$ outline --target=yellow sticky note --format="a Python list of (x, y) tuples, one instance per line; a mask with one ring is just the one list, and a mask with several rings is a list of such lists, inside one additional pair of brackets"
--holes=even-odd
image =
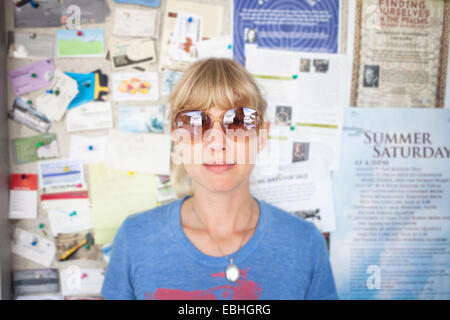
[(111, 243), (117, 230), (128, 215), (149, 210), (157, 206), (155, 175), (147, 173), (134, 172), (133, 179), (129, 179), (129, 171), (119, 170), (114, 170), (106, 167), (104, 163), (100, 162), (88, 165), (91, 204), (94, 223), (95, 241), (98, 244), (102, 244)]

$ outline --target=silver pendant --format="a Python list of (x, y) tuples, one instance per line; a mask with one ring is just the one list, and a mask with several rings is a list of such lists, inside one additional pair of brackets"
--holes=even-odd
[(233, 259), (230, 259), (230, 264), (227, 266), (226, 271), (226, 277), (229, 281), (234, 282), (235, 282), (239, 279), (240, 273), (239, 268), (233, 263)]

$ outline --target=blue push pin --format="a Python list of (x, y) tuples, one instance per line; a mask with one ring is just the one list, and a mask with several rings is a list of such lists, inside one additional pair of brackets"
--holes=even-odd
[(46, 90), (46, 93), (49, 94), (53, 94), (53, 90), (51, 88), (50, 90)]
[(194, 18), (190, 17), (186, 20), (190, 23), (194, 20), (192, 19)]
[(33, 239), (32, 243), (31, 244), (32, 246), (36, 246), (38, 242), (37, 239)]
[(91, 151), (95, 148), (91, 145), (88, 147), (90, 151)]
[(39, 6), (40, 5), (32, 0), (30, 2), (30, 3), (33, 8), (38, 8)]

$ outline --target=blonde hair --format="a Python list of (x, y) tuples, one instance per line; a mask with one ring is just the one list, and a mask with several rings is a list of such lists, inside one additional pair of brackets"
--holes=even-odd
[[(211, 58), (198, 61), (194, 63), (185, 71), (177, 84), (169, 96), (169, 102), (171, 110), (170, 120), (176, 112), (183, 109), (196, 108), (206, 110), (214, 106), (225, 109), (241, 106), (253, 106), (259, 111), (264, 120), (267, 107), (267, 103), (253, 78), (244, 67), (234, 60), (223, 58)], [(171, 168), (171, 182), (178, 197), (182, 197), (186, 195), (193, 195), (192, 181), (187, 172), (183, 164), (176, 165), (172, 161)]]

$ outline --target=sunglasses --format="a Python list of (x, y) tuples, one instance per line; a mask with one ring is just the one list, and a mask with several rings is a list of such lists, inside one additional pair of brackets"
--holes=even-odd
[(192, 136), (202, 136), (209, 129), (211, 129), (216, 121), (220, 122), (222, 130), (226, 133), (230, 130), (256, 131), (258, 134), (258, 129), (262, 124), (263, 120), (259, 111), (252, 107), (237, 107), (225, 110), (216, 118), (206, 111), (199, 109), (187, 109), (178, 111), (174, 116), (173, 121), (173, 128), (175, 129), (182, 128), (188, 130)]

